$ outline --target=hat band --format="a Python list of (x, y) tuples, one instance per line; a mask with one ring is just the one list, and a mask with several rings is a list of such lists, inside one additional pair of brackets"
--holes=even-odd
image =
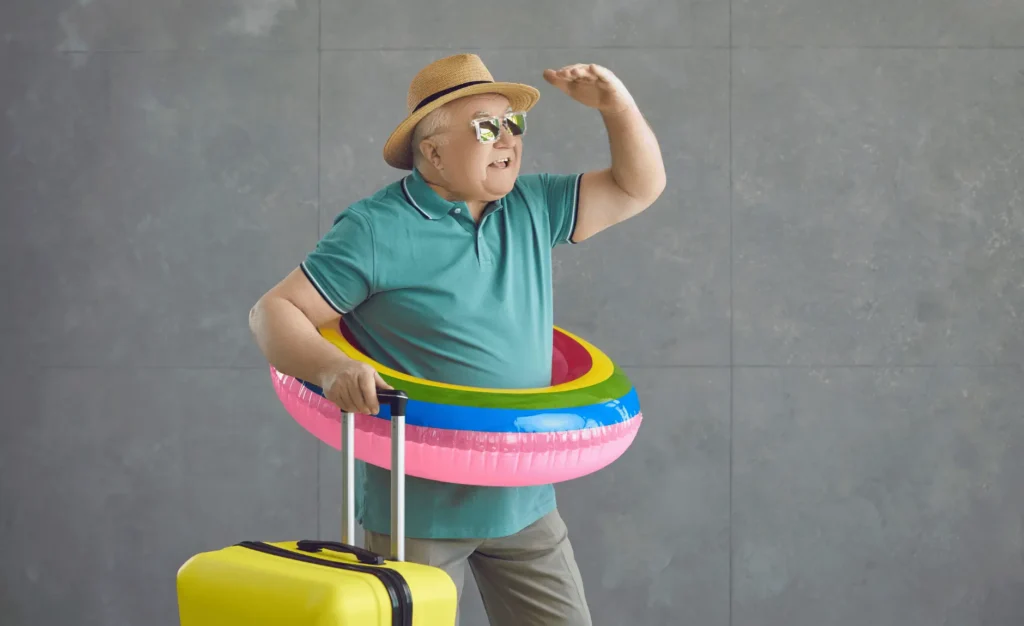
[(420, 101), (413, 111), (415, 112), (434, 101), (448, 94), (463, 88), (478, 84), (491, 83), (494, 81), (486, 80), (477, 80), (463, 83), (444, 89), (429, 96)]

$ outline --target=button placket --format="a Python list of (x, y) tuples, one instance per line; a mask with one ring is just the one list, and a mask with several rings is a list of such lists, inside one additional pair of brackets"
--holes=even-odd
[(461, 228), (471, 235), (475, 235), (477, 229), (470, 216), (465, 212), (461, 206), (455, 206), (449, 210), (449, 217), (455, 221)]
[(481, 265), (489, 265), (493, 264), (493, 256), (487, 243), (485, 235), (485, 228), (489, 218), (491, 217), (491, 212), (487, 212), (482, 218), (476, 232), (476, 239), (478, 260)]

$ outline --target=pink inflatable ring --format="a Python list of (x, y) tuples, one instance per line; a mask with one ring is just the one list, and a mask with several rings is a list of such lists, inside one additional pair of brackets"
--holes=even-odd
[[(406, 474), (444, 482), (491, 486), (524, 486), (565, 481), (598, 471), (616, 460), (632, 444), (642, 420), (637, 392), (625, 374), (599, 349), (566, 331), (554, 326), (552, 385), (544, 388), (508, 389), (469, 387), (425, 380), (403, 374), (367, 357), (356, 345), (343, 324), (319, 329), (320, 333), (348, 356), (372, 365), (387, 383), (409, 395), (406, 412)], [(324, 397), (321, 387), (283, 374), (271, 367), (272, 381), (283, 406), (298, 423), (322, 441), (340, 451), (341, 413), (338, 407)], [(390, 469), (390, 409), (383, 403), (379, 415), (355, 414), (355, 457), (371, 464)]]

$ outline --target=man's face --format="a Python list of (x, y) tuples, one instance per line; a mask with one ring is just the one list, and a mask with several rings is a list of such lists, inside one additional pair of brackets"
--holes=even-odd
[[(508, 98), (500, 95), (485, 94), (463, 98), (447, 104), (450, 116), (450, 122), (444, 137), (445, 141), (438, 149), (443, 169), (442, 176), (448, 182), (448, 187), (465, 198), (492, 201), (504, 196), (513, 188), (520, 169), (522, 149), (522, 137), (514, 135), (502, 125), (504, 117), (510, 111)], [(478, 138), (474, 121), (481, 123), (485, 132), (495, 132), (493, 118), (498, 120), (500, 131), (497, 139), (491, 143), (482, 143)]]

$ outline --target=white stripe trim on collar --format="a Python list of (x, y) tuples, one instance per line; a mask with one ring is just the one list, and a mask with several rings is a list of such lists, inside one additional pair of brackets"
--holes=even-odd
[(426, 211), (420, 207), (413, 196), (409, 191), (407, 185), (408, 177), (402, 179), (402, 187), (407, 199), (411, 202), (414, 207), (425, 217), (429, 219), (433, 219)]

